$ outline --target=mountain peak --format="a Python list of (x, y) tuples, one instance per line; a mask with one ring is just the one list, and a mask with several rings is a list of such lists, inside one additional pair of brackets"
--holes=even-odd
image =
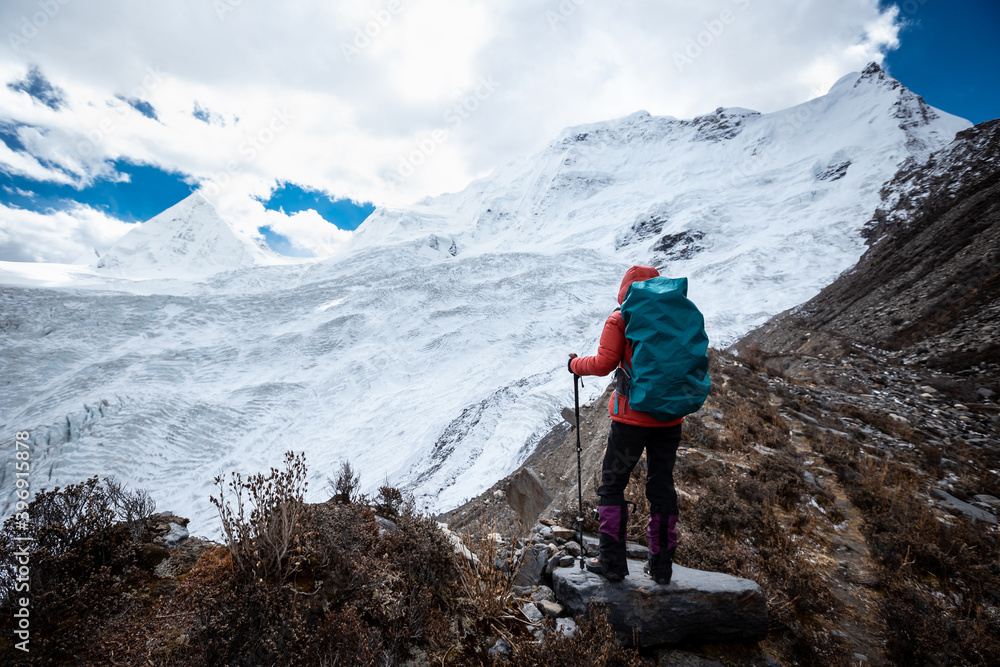
[(202, 278), (224, 271), (272, 262), (276, 257), (273, 252), (246, 234), (239, 231), (220, 216), (210, 202), (196, 193), (131, 230), (117, 242), (94, 264), (94, 268), (130, 278)]
[(854, 85), (855, 89), (864, 83), (869, 82), (873, 84), (885, 87), (889, 90), (905, 89), (905, 87), (897, 80), (892, 77), (883, 70), (879, 64), (873, 61), (866, 66), (857, 79)]

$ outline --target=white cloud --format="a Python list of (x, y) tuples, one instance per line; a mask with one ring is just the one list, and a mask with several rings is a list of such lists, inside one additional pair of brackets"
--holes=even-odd
[[(412, 201), (429, 194), (455, 190), (516, 155), (537, 151), (564, 127), (626, 115), (639, 109), (686, 118), (726, 105), (773, 111), (824, 93), (840, 76), (859, 69), (898, 44), (898, 11), (893, 7), (880, 11), (878, 0), (738, 0), (602, 2), (595, 0), (378, 0), (360, 3), (252, 3), (233, 0), (144, 3), (110, 0), (100, 3), (66, 2), (32, 37), (0, 51), (0, 76), (4, 83), (20, 78), (32, 64), (65, 93), (70, 107), (57, 112), (5, 87), (0, 90), (0, 118), (42, 127), (31, 138), (31, 153), (61, 167), (85, 184), (105, 167), (103, 161), (124, 158), (190, 174), (199, 181), (229, 181), (218, 207), (228, 220), (247, 212), (249, 195), (265, 193), (279, 181), (289, 181), (354, 199), (385, 203)], [(0, 35), (19, 34), (40, 6), (33, 0), (11, 0), (0, 5)], [(67, 178), (63, 172), (5, 151), (0, 158), (10, 169), (51, 179)], [(386, 175), (428, 146), (415, 172), (392, 187)], [(118, 95), (145, 100), (155, 108), (159, 123), (114, 98)], [(192, 116), (196, 101), (227, 122), (207, 124)], [(330, 244), (285, 220), (288, 231), (303, 233), (302, 248)], [(499, 84), (486, 97), (475, 95), (483, 77)], [(456, 105), (473, 111), (448, 114)]]
[(265, 211), (267, 223), (271, 230), (288, 238), (296, 249), (304, 251), (318, 257), (332, 255), (341, 249), (352, 238), (352, 232), (338, 229), (327, 222), (315, 210), (308, 210), (289, 215), (274, 211)]
[(15, 261), (73, 263), (88, 263), (96, 259), (95, 250), (102, 253), (134, 226), (111, 217), (98, 210), (85, 206), (79, 206), (66, 211), (41, 213), (9, 207), (0, 202), (0, 255), (4, 260)]

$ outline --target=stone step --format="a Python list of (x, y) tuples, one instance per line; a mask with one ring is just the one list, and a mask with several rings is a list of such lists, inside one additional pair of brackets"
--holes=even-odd
[(761, 587), (753, 581), (719, 573), (701, 571), (674, 565), (672, 582), (665, 586), (657, 584), (643, 572), (643, 562), (629, 559), (629, 575), (621, 582), (612, 583), (595, 574), (575, 568), (558, 568), (553, 573), (553, 588), (557, 599), (571, 615), (586, 614), (593, 603), (601, 603), (607, 607), (611, 624), (620, 640), (630, 645), (637, 641), (639, 647), (678, 643), (689, 639), (706, 642), (739, 641), (760, 641), (766, 636), (768, 628), (766, 600)]

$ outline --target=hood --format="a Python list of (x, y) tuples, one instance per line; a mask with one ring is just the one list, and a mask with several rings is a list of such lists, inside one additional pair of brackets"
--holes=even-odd
[(646, 266), (636, 265), (627, 270), (621, 284), (618, 294), (618, 303), (622, 304), (627, 294), (629, 288), (633, 282), (639, 282), (660, 276), (657, 269)]

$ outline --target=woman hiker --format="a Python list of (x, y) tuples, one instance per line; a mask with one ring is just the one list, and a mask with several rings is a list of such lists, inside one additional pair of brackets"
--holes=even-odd
[[(631, 409), (627, 397), (614, 392), (608, 406), (612, 423), (602, 467), (601, 483), (598, 489), (600, 537), (599, 556), (587, 560), (587, 569), (612, 581), (621, 581), (628, 573), (626, 554), (626, 531), (628, 512), (624, 491), (632, 471), (645, 449), (647, 458), (647, 473), (645, 491), (650, 507), (647, 531), (649, 559), (644, 569), (658, 584), (669, 584), (672, 574), (672, 565), (676, 544), (677, 496), (673, 480), (673, 469), (680, 440), (683, 418), (665, 422), (655, 418), (648, 413)], [(606, 320), (596, 355), (584, 358), (570, 353), (569, 371), (577, 375), (603, 376), (618, 368), (631, 368), (632, 347), (625, 337), (625, 325), (620, 309), (616, 309)], [(634, 266), (626, 272), (618, 293), (618, 304), (623, 302), (632, 283), (658, 277), (659, 273), (654, 267)]]

